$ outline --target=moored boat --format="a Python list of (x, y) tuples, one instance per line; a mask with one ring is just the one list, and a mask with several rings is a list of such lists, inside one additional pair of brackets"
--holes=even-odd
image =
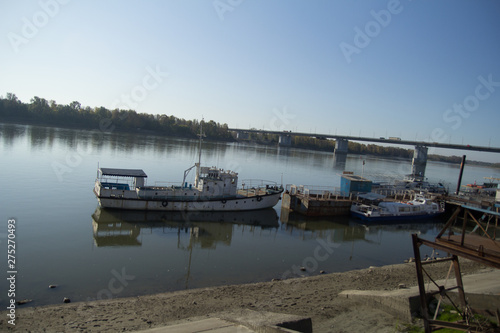
[(351, 214), (355, 217), (369, 221), (385, 221), (407, 219), (431, 218), (439, 215), (444, 212), (444, 207), (437, 203), (423, 197), (416, 197), (415, 199), (407, 202), (397, 201), (382, 201), (377, 204), (366, 204), (358, 202), (352, 204), (351, 209)]
[(163, 186), (146, 186), (147, 175), (141, 169), (121, 169), (99, 168), (94, 188), (94, 192), (98, 200), (100, 207), (130, 210), (173, 211), (240, 211), (262, 209), (272, 207), (278, 203), (284, 188), (275, 182), (250, 180), (238, 188), (238, 173), (231, 171), (227, 171), (213, 167), (201, 167), (196, 162), (197, 172), (194, 184), (183, 183), (179, 185)]
[[(233, 171), (220, 169), (216, 167), (201, 167), (202, 132), (200, 135), (199, 160), (193, 166), (184, 171), (184, 177), (182, 183), (165, 186), (146, 186), (147, 174), (141, 169), (98, 168), (98, 173), (93, 192), (97, 198), (100, 207), (130, 210), (163, 211), (242, 211), (262, 209), (273, 207), (280, 200), (283, 187), (275, 182), (260, 180), (251, 180), (243, 182), (238, 188), (238, 173)], [(187, 174), (196, 167), (196, 175), (193, 185), (186, 182)]]

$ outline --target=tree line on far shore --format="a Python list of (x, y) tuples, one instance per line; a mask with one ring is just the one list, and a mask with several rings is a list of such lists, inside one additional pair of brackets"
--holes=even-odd
[[(103, 107), (83, 107), (79, 102), (75, 101), (65, 105), (36, 96), (32, 98), (29, 104), (21, 102), (14, 94), (8, 93), (5, 98), (0, 98), (0, 121), (36, 125), (40, 125), (86, 129), (98, 129), (104, 131), (110, 131), (114, 130), (132, 132), (187, 138), (196, 138), (200, 131), (200, 122), (196, 120), (187, 120), (173, 116), (138, 113), (134, 110), (125, 110), (119, 109), (109, 110)], [(203, 122), (203, 132), (206, 137), (213, 140), (231, 141), (233, 138), (226, 124), (220, 124), (213, 121)]]
[[(138, 113), (134, 110), (125, 110), (119, 109), (109, 110), (103, 107), (83, 107), (77, 100), (67, 104), (58, 104), (52, 100), (48, 100), (36, 96), (31, 99), (30, 103), (22, 103), (14, 93), (7, 93), (5, 98), (0, 95), (0, 121), (14, 123), (94, 130), (109, 131), (113, 130), (138, 133), (187, 138), (197, 138), (200, 131), (200, 120), (187, 120), (170, 115), (155, 115), (143, 113)], [(410, 159), (413, 157), (413, 149), (407, 149), (370, 144), (366, 145), (355, 142), (348, 142), (348, 152), (352, 154), (359, 154)], [(292, 147), (305, 149), (334, 152), (335, 141), (322, 138), (296, 136), (292, 135)], [(203, 121), (203, 133), (207, 139), (219, 141), (236, 141), (235, 137), (228, 129), (228, 125), (212, 121)], [(247, 140), (262, 144), (279, 144), (279, 135), (251, 133)], [(455, 163), (461, 163), (461, 156), (446, 156), (430, 154), (427, 159), (444, 162)], [(490, 163), (474, 162), (478, 164), (493, 165)], [(495, 163), (494, 166), (500, 167), (500, 163)]]

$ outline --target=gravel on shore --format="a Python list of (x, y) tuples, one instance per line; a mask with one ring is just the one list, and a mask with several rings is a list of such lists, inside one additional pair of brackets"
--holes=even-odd
[[(396, 332), (402, 321), (381, 310), (337, 296), (344, 290), (388, 290), (397, 289), (399, 284), (413, 286), (417, 284), (414, 263), (407, 263), (345, 272), (267, 282), (196, 289), (135, 297), (34, 307), (21, 306), (16, 308), (15, 327), (8, 323), (8, 311), (2, 311), (0, 322), (0, 331), (33, 332), (112, 332), (135, 331), (164, 326), (184, 321), (194, 317), (210, 317), (225, 312), (237, 312), (243, 309), (300, 315), (312, 318), (313, 332)], [(444, 278), (449, 269), (450, 261), (430, 265), (426, 267), (434, 278)], [(475, 273), (485, 267), (469, 260), (459, 260), (463, 274)]]

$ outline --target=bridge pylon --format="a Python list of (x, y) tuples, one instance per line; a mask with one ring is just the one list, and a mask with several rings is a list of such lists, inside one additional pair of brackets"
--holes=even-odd
[(346, 155), (348, 152), (348, 140), (346, 139), (336, 139), (334, 154), (337, 155)]
[(279, 137), (279, 146), (284, 147), (290, 147), (292, 144), (292, 136), (288, 134), (280, 134)]
[(414, 151), (414, 155), (412, 160), (412, 164), (411, 175), (415, 177), (423, 177), (425, 176), (425, 172), (427, 160), (427, 156), (428, 148), (424, 146), (418, 145), (416, 145)]

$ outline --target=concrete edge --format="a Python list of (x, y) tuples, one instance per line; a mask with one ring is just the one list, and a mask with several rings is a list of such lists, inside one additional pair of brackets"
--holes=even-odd
[[(353, 300), (354, 302), (367, 304), (377, 307), (394, 316), (402, 319), (411, 322), (414, 317), (421, 312), (420, 297), (419, 291), (417, 286), (412, 286), (414, 287), (390, 290), (345, 290), (339, 293), (339, 297), (344, 297)], [(484, 310), (488, 308), (495, 309), (500, 307), (500, 270), (484, 269), (480, 273), (463, 276), (464, 290), (469, 304), (474, 308), (480, 310)], [(427, 291), (427, 301), (430, 301), (430, 292), (438, 289), (432, 284)], [(445, 285), (446, 280), (436, 280), (437, 285)], [(449, 287), (455, 283), (454, 278), (451, 278), (447, 285)], [(454, 290), (449, 293), (449, 296), (453, 298), (458, 291)]]
[(394, 290), (398, 293), (392, 293), (389, 291), (371, 291), (349, 290), (340, 292), (339, 297), (344, 297), (354, 301), (354, 302), (366, 304), (376, 307), (396, 317), (411, 323), (413, 316), (420, 311), (420, 303), (419, 294), (414, 294), (405, 289), (406, 293), (401, 293), (400, 290)]
[(247, 309), (243, 309), (240, 311), (215, 314), (214, 315), (221, 319), (247, 327), (259, 333), (276, 333), (289, 332), (312, 333), (312, 322), (311, 318), (302, 316), (281, 313), (267, 312), (263, 312)]

